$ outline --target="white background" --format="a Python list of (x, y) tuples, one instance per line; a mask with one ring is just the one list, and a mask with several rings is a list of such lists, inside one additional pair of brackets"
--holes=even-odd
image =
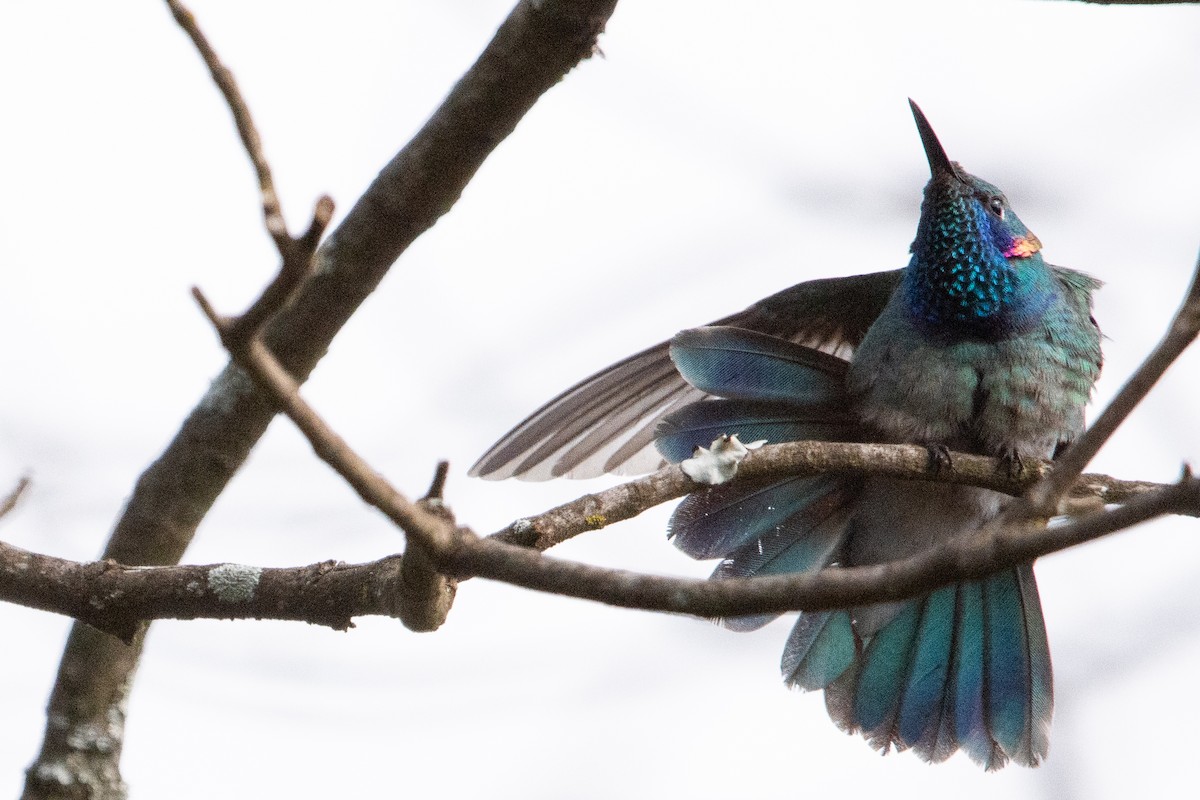
[[(440, 457), (454, 464), (447, 495), (462, 521), (483, 533), (604, 484), (488, 482), (465, 478), (466, 468), (494, 439), (561, 388), (622, 356), (801, 280), (903, 266), (928, 170), (904, 98), (920, 102), (952, 157), (1004, 189), (1053, 262), (1088, 270), (1108, 283), (1096, 300), (1108, 359), (1095, 399), (1105, 402), (1159, 337), (1185, 286), (1200, 242), (1200, 9), (1106, 8), (1068, 2), (816, 3), (622, 2), (601, 42), (605, 57), (587, 61), (547, 95), (486, 163), (453, 211), (414, 245), (337, 341), (305, 390), (312, 403), (407, 494), (422, 494)], [(349, 634), (287, 622), (156, 622), (132, 697), (123, 770), (135, 797), (428, 795), (495, 798), (804, 797), (885, 792), (892, 798), (1168, 796), (1194, 786), (1195, 676), (1200, 669), (1200, 542), (1194, 520), (1169, 520), (1043, 560), (1038, 569), (1056, 669), (1057, 710), (1048, 764), (987, 775), (962, 756), (930, 768), (910, 754), (882, 757), (829, 723), (820, 696), (786, 692), (776, 670), (787, 623), (739, 636), (701, 621), (613, 609), (475, 581), (463, 586), (449, 622), (436, 634), (413, 635), (391, 619), (365, 619)], [(241, 311), (277, 264), (261, 225), (255, 182), (224, 107), (196, 54), (159, 3), (9, 2), (0, 7), (0, 485), (31, 471), (35, 485), (0, 533), (18, 546), (84, 561), (96, 557), (138, 473), (157, 455), (226, 359), (187, 291), (198, 283), (222, 311)], [(344, 212), (471, 63), (509, 9), (509, 1), (224, 3), (208, 0), (193, 8), (254, 109), (292, 226), (302, 228), (315, 197), (328, 191)], [(286, 420), (277, 420), (202, 526), (185, 560), (279, 565), (368, 560), (402, 549), (401, 538), (321, 464)], [(40, 612), (4, 606), (0, 611), (0, 796), (16, 796), (40, 740), (46, 702), (69, 621)], [(1127, 478), (1170, 480), (1197, 453), (1195, 352), (1178, 364), (1093, 466)], [(668, 545), (663, 509), (561, 547), (557, 555), (669, 574), (708, 574)]]

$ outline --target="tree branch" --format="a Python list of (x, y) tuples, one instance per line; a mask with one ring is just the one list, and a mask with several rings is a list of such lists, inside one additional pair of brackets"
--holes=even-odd
[(1028, 524), (966, 534), (908, 558), (871, 566), (826, 568), (818, 572), (743, 579), (703, 580), (659, 577), (558, 560), (493, 539), (473, 539), (461, 529), (458, 547), (440, 559), (439, 566), (455, 575), (485, 577), (533, 589), (630, 608), (691, 614), (708, 617), (725, 617), (791, 610), (827, 610), (916, 597), (961, 580), (975, 578), (1113, 533), (1164, 514), (1200, 514), (1200, 481), (1188, 475), (1178, 483), (1138, 497), (1115, 510), (1094, 512), (1067, 524), (1049, 528)]
[[(1020, 476), (1010, 476), (1000, 459), (958, 452), (951, 453), (953, 469), (932, 476), (928, 469), (928, 450), (915, 445), (873, 444), (806, 441), (766, 445), (741, 461), (735, 480), (834, 473), (863, 475), (880, 474), (898, 478), (969, 484), (1017, 496), (1024, 492), (1052, 468), (1053, 461), (1027, 462)], [(566, 503), (534, 517), (518, 520), (488, 538), (544, 551), (579, 534), (637, 516), (649, 508), (697, 490), (697, 485), (675, 467), (666, 467), (654, 473)], [(1058, 511), (1073, 516), (1109, 504), (1121, 503), (1166, 488), (1160, 483), (1121, 480), (1098, 474), (1081, 475)]]
[[(827, 569), (814, 573), (717, 581), (649, 575), (560, 560), (491, 537), (480, 539), (468, 530), (447, 525), (428, 564), (460, 578), (485, 577), (529, 588), (628, 608), (714, 617), (789, 611), (815, 611), (911, 598), (960, 580), (978, 578), (1004, 568), (1072, 547), (1166, 514), (1200, 514), (1200, 481), (1187, 474), (1178, 482), (1138, 496), (1115, 510), (1094, 512), (1055, 528), (1028, 524), (966, 534), (906, 559), (871, 566)], [(144, 622), (155, 619), (270, 619), (304, 621), (343, 630), (353, 627), (352, 617), (368, 615), (399, 616), (403, 597), (423, 590), (408, 583), (404, 566), (411, 554), (354, 565), (331, 561), (299, 567), (273, 568), (228, 564), (193, 566), (132, 567), (108, 561), (82, 563), (36, 554), (0, 542), (0, 600), (71, 616), (126, 641), (134, 639)], [(385, 513), (394, 514), (386, 498), (378, 498)]]
[(345, 631), (353, 626), (352, 617), (373, 614), (395, 616), (397, 591), (402, 585), (399, 555), (363, 565), (349, 565), (332, 561), (294, 568), (266, 568), (233, 564), (145, 567), (122, 565), (108, 560), (84, 563), (32, 553), (0, 541), (0, 600), (72, 617), (125, 642), (132, 642), (147, 621), (158, 619), (271, 619), (303, 621)]
[[(1079, 507), (1093, 510), (1072, 523), (1049, 529), (1037, 523), (993, 525), (905, 559), (876, 566), (826, 569), (818, 573), (720, 581), (668, 578), (551, 559), (537, 552), (580, 532), (603, 527), (699, 488), (677, 465), (519, 522), (484, 540), (466, 528), (456, 529), (442, 496), (448, 466), (441, 462), (428, 494), (416, 504), (406, 499), (349, 446), (301, 397), (298, 385), (254, 333), (237, 319), (218, 315), (198, 288), (192, 292), (229, 352), (307, 437), (315, 453), (349, 483), (364, 501), (380, 510), (408, 535), (407, 554), (356, 567), (331, 562), (305, 567), (269, 570), (240, 565), (193, 567), (129, 567), (108, 561), (87, 566), (0, 545), (0, 575), (6, 599), (72, 616), (131, 642), (143, 621), (159, 618), (238, 617), (301, 619), (346, 630), (356, 614), (398, 615), (413, 630), (434, 630), (444, 621), (455, 593), (454, 578), (487, 577), (535, 589), (631, 608), (723, 617), (791, 610), (819, 610), (910, 598), (958, 580), (976, 578), (1110, 533), (1168, 512), (1200, 515), (1200, 483), (1187, 472), (1178, 484), (1165, 486), (1089, 476), (1074, 493)], [(998, 459), (955, 453), (952, 470), (931, 477), (925, 449), (917, 446), (822, 442), (796, 442), (764, 447), (744, 460), (734, 481), (827, 473), (880, 474), (915, 480), (944, 480), (1018, 494), (1055, 469), (1048, 461), (1026, 467), (1019, 478), (1011, 476)], [(276, 302), (284, 303), (302, 277), (278, 276)], [(1105, 500), (1127, 499), (1123, 508), (1104, 512)], [(276, 311), (262, 303), (268, 317)]]
[(165, 0), (178, 26), (187, 34), (209, 70), (215, 84), (222, 94), (232, 114), (239, 136), (257, 174), (262, 202), (265, 226), (282, 253), (288, 246), (290, 241), (269, 164), (266, 158), (262, 143), (248, 106), (242, 96), (231, 71), (225, 67), (203, 33), (190, 10), (177, 0)]
[[(223, 344), (231, 355), (305, 435), (319, 458), (334, 468), (355, 490), (364, 501), (382, 511), (406, 534), (413, 561), (403, 570), (409, 586), (416, 588), (416, 592), (402, 593), (401, 618), (411, 629), (425, 631), (434, 630), (444, 621), (454, 594), (453, 583), (436, 573), (429, 560), (429, 553), (448, 549), (453, 536), (453, 518), (440, 499), (447, 468), (440, 466), (430, 490), (423, 502), (411, 503), (353, 450), (299, 395), (299, 385), (283, 368), (253, 331), (248, 339), (241, 336), (247, 330), (240, 320), (220, 316), (197, 287), (192, 294), (218, 333)], [(276, 280), (283, 290), (278, 296), (281, 301), (291, 294), (286, 280)]]
[(22, 476), (14, 487), (0, 502), (0, 518), (3, 518), (15, 508), (23, 494), (30, 484), (32, 480), (27, 476)]
[[(660, 577), (558, 560), (504, 541), (504, 534), (482, 540), (466, 528), (455, 529), (447, 514), (439, 512), (446, 465), (440, 467), (425, 501), (438, 500), (425, 506), (408, 501), (336, 434), (300, 396), (299, 387), (258, 338), (236, 339), (237, 323), (216, 313), (199, 290), (193, 293), (231, 354), (306, 436), (317, 455), (339, 473), (361, 496), (405, 531), (420, 571), (426, 581), (438, 571), (460, 578), (487, 577), (534, 589), (631, 608), (724, 617), (792, 610), (822, 610), (911, 598), (956, 581), (975, 578), (1121, 530), (1142, 521), (1170, 513), (1200, 514), (1200, 482), (1186, 472), (1178, 484), (1150, 489), (1139, 485), (1132, 500), (1114, 511), (1098, 510), (1053, 529), (1036, 523), (996, 525), (958, 537), (906, 559), (866, 567), (831, 567), (815, 573), (716, 581)], [(746, 461), (735, 480), (826, 472), (879, 472), (898, 477), (929, 479), (926, 452), (915, 446), (801, 442), (767, 448)], [(194, 587), (213, 584), (214, 572), (238, 578), (238, 599), (251, 602), (264, 570), (251, 567), (225, 565), (199, 568), (158, 568), (168, 588), (159, 603), (97, 620), (110, 628), (122, 622), (135, 631), (137, 615), (212, 614), (213, 600)], [(698, 488), (676, 465), (611, 492), (577, 501), (585, 523), (592, 528)], [(1038, 477), (1030, 469), (1023, 480), (1010, 479), (997, 460), (964, 455), (954, 460), (953, 480), (1015, 492)], [(105, 586), (102, 598), (79, 591), (67, 596), (89, 597), (88, 607), (110, 611), (124, 594)], [(263, 608), (237, 609), (217, 604), (220, 616), (238, 613), (261, 615)], [(270, 574), (285, 586), (293, 586), (295, 570), (275, 570)], [(512, 536), (526, 535), (534, 522), (509, 527)], [(570, 519), (561, 508), (545, 516), (548, 522)], [(313, 621), (346, 626), (350, 619), (339, 617), (333, 624), (321, 616)], [(450, 603), (438, 604), (439, 625)], [(537, 536), (535, 544), (548, 547), (552, 539)], [(192, 592), (181, 600), (180, 582)], [(369, 564), (364, 579), (370, 584), (374, 574)], [(148, 570), (133, 572), (140, 580)], [(216, 590), (217, 601), (229, 600)], [(378, 589), (368, 594), (386, 596)]]
[[(389, 163), (318, 251), (319, 271), (268, 328), (267, 341), (292, 375), (306, 379), (344, 323), (378, 284), (398, 256), (452, 206), (483, 161), (514, 128), (540, 96), (590, 53), (617, 0), (522, 0), (480, 56), (417, 135)], [(201, 520), (266, 429), (277, 409), (231, 364), (214, 381), (160, 457), (142, 473), (105, 549), (104, 556), (125, 564), (177, 564)], [(124, 791), (118, 769), (125, 702), (140, 653), (140, 635), (129, 646), (88, 626), (75, 625), (65, 649), (48, 710), (48, 724), (41, 752), (28, 772), (25, 799), (69, 796), (120, 797)], [(85, 747), (92, 730), (107, 730), (105, 748)]]
[(1025, 502), (1013, 504), (1005, 515), (1013, 520), (1022, 515), (1045, 518), (1053, 514), (1061, 499), (1075, 482), (1086, 466), (1133, 410), (1145, 397), (1170, 366), (1200, 334), (1200, 257), (1198, 257), (1189, 288), (1165, 335), (1096, 420), (1057, 460), (1053, 468), (1025, 494)]

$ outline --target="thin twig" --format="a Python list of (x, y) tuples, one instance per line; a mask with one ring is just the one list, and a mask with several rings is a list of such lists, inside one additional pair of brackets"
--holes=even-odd
[(307, 276), (322, 235), (331, 221), (334, 209), (333, 200), (327, 195), (317, 199), (308, 229), (301, 236), (293, 238), (290, 234), (275, 187), (271, 169), (264, 150), (260, 134), (232, 73), (222, 62), (190, 11), (178, 0), (166, 0), (175, 20), (193, 42), (227, 103), (244, 147), (258, 178), (265, 226), (281, 257), (282, 268), (256, 301), (237, 321), (236, 337), (248, 339), (257, 334), (276, 312), (282, 309)]
[(1056, 460), (1055, 468), (1025, 494), (1025, 503), (1013, 503), (1008, 518), (1026, 515), (1033, 517), (1047, 517), (1053, 514), (1062, 498), (1076, 481), (1086, 466), (1133, 410), (1145, 397), (1161, 377), (1200, 333), (1200, 258), (1198, 258), (1188, 292), (1162, 340), (1142, 363), (1106, 408), (1086, 431)]
[(0, 502), (0, 518), (4, 517), (14, 509), (25, 491), (31, 483), (31, 479), (27, 475), (21, 477), (13, 488)]
[(200, 290), (194, 287), (193, 295), (237, 362), (250, 374), (308, 439), (318, 457), (336, 470), (367, 503), (381, 510), (406, 533), (437, 549), (446, 547), (451, 538), (451, 532), (442, 520), (420, 508), (395, 489), (349, 446), (299, 395), (299, 385), (284, 369), (258, 338), (243, 342), (229, 335), (236, 323), (229, 318), (218, 315)]
[(300, 289), (311, 273), (319, 241), (330, 222), (334, 211), (334, 200), (325, 194), (316, 202), (309, 227), (303, 235), (296, 239), (288, 238), (288, 244), (281, 252), (282, 266), (276, 275), (246, 311), (235, 320), (235, 328), (231, 333), (235, 338), (247, 340), (257, 335), (271, 319), (285, 307)]
[(240, 138), (257, 174), (266, 228), (282, 254), (291, 247), (292, 241), (288, 233), (269, 164), (266, 158), (261, 139), (249, 109), (231, 72), (222, 62), (196, 21), (193, 13), (178, 0), (165, 0), (180, 28), (188, 35), (208, 68), (215, 83), (222, 94), (231, 112)]

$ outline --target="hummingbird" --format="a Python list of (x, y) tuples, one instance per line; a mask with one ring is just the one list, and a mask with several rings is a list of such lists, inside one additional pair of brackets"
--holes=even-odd
[[(1025, 460), (1052, 457), (1083, 431), (1085, 407), (1101, 368), (1100, 332), (1090, 310), (1099, 281), (1081, 272), (1045, 263), (1038, 238), (1016, 216), (1003, 192), (951, 161), (923, 112), (909, 101), (930, 170), (908, 265), (901, 269), (799, 283), (705, 327), (691, 329), (596, 373), (548, 402), (493, 445), (470, 470), (478, 477), (539, 479), (640, 472), (681, 461), (722, 433), (771, 442), (810, 440), (920, 444), (930, 450), (930, 470), (952, 469), (951, 450), (998, 457), (1008, 470), (1019, 472)], [(1032, 564), (1024, 564), (906, 601), (800, 614), (786, 641), (780, 667), (790, 687), (822, 691), (833, 722), (882, 751), (910, 749), (933, 763), (961, 750), (988, 770), (1013, 762), (1035, 767), (1047, 756), (1053, 703), (1052, 671), (1047, 636)], [(719, 559), (713, 579), (805, 572), (897, 560), (973, 531), (999, 515), (1010, 497), (970, 486), (872, 476), (824, 475), (730, 482), (693, 493), (682, 500), (671, 517), (668, 534), (676, 547), (695, 559)], [(780, 615), (768, 614), (719, 620), (733, 630), (756, 630)]]

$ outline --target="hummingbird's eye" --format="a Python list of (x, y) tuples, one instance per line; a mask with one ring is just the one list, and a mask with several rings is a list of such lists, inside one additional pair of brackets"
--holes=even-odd
[(1004, 217), (1004, 199), (998, 196), (994, 196), (989, 199), (988, 204), (990, 209), (995, 215), (1001, 219)]

